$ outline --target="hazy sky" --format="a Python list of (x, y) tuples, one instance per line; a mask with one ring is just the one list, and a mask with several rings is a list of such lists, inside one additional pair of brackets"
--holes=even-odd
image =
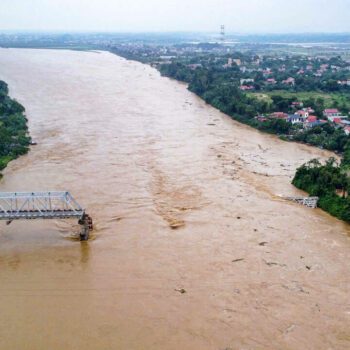
[(54, 30), (77, 31), (127, 31), (131, 32), (140, 31), (206, 31), (215, 32), (219, 30), (220, 24), (225, 24), (229, 32), (350, 32), (350, 0), (0, 0), (0, 30)]

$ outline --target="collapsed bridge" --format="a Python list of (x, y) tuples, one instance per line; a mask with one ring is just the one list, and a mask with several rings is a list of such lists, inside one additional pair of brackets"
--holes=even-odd
[(89, 237), (89, 233), (93, 228), (92, 219), (78, 203), (69, 192), (61, 192), (55, 191), (53, 192), (0, 192), (0, 220), (6, 220), (8, 225), (15, 220), (48, 219), (62, 219), (77, 218), (79, 223), (82, 227), (80, 235), (81, 240), (87, 240)]
[(317, 204), (319, 199), (319, 197), (314, 197), (316, 196), (310, 197), (306, 197), (298, 196), (296, 197), (285, 197), (286, 200), (292, 201), (314, 209), (317, 208)]

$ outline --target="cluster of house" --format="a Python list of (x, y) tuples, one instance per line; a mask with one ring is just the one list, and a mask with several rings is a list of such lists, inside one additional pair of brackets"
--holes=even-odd
[(339, 83), (337, 84), (344, 86), (350, 86), (350, 80), (342, 80), (337, 82)]
[(251, 84), (254, 83), (254, 79), (240, 79), (240, 89), (243, 91), (247, 91), (255, 89), (253, 88), (255, 87)]
[[(286, 121), (292, 124), (299, 124), (306, 128), (310, 128), (324, 124), (328, 122), (333, 124), (338, 128), (343, 128), (346, 135), (350, 135), (350, 122), (346, 116), (342, 116), (338, 109), (324, 109), (323, 114), (324, 119), (318, 119), (316, 115), (311, 115), (315, 112), (312, 108), (308, 107), (307, 108), (303, 108), (297, 111), (293, 114), (289, 114), (282, 112), (275, 112), (266, 117), (262, 115), (256, 117), (256, 119), (262, 122), (271, 119), (281, 119)], [(297, 106), (300, 102), (295, 102), (294, 105)]]
[[(280, 84), (292, 87), (296, 85), (296, 81), (295, 77), (290, 76), (282, 81), (278, 81), (273, 77), (274, 71), (270, 68), (249, 68), (243, 65), (243, 61), (236, 59), (228, 59), (228, 63), (223, 66), (226, 68), (231, 67), (234, 62), (239, 66), (242, 73), (260, 72), (264, 75), (266, 85), (273, 85)], [(296, 75), (301, 76), (305, 74), (311, 75), (311, 73), (316, 77), (322, 77), (325, 73), (329, 71), (334, 72), (338, 72), (344, 70), (350, 70), (350, 66), (345, 67), (341, 67), (328, 64), (321, 64), (317, 70), (313, 64), (308, 64), (304, 67), (300, 69), (296, 64), (291, 68), (295, 69), (299, 69), (296, 73)], [(253, 90), (254, 88), (253, 84), (241, 84), (240, 89), (244, 91)], [(342, 86), (350, 86), (350, 79), (345, 80), (339, 80), (338, 84)], [(287, 72), (287, 66), (283, 63), (277, 70), (279, 72)], [(317, 60), (317, 58), (310, 58), (309, 59), (311, 63)], [(260, 63), (260, 59), (257, 64), (259, 67)], [(281, 62), (284, 59), (280, 58)], [(254, 60), (254, 66), (256, 63)]]
[[(255, 79), (241, 79), (240, 82), (240, 88), (243, 92), (244, 91), (254, 90), (254, 84), (253, 86), (254, 80)], [(283, 85), (290, 86), (295, 86), (295, 78), (289, 77), (281, 82)], [(267, 78), (264, 82), (268, 85), (273, 85), (277, 84), (277, 80), (274, 78)]]

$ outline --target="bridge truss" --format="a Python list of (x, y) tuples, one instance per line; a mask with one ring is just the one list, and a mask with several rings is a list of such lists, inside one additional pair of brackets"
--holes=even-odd
[(60, 219), (77, 218), (80, 224), (83, 228), (80, 237), (84, 240), (88, 238), (89, 232), (92, 228), (92, 220), (85, 212), (85, 211), (78, 203), (69, 192), (56, 192), (0, 192), (0, 220), (6, 220), (9, 225), (13, 220), (36, 219)]

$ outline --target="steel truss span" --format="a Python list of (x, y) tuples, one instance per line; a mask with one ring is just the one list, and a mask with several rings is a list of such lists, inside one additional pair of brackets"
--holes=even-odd
[(52, 191), (50, 192), (0, 192), (0, 220), (6, 220), (9, 225), (13, 220), (46, 219), (61, 219), (76, 218), (79, 220), (79, 224), (83, 226), (81, 237), (83, 239), (88, 239), (88, 231), (92, 230), (92, 220), (85, 212), (85, 211), (78, 203), (68, 191), (64, 192)]

